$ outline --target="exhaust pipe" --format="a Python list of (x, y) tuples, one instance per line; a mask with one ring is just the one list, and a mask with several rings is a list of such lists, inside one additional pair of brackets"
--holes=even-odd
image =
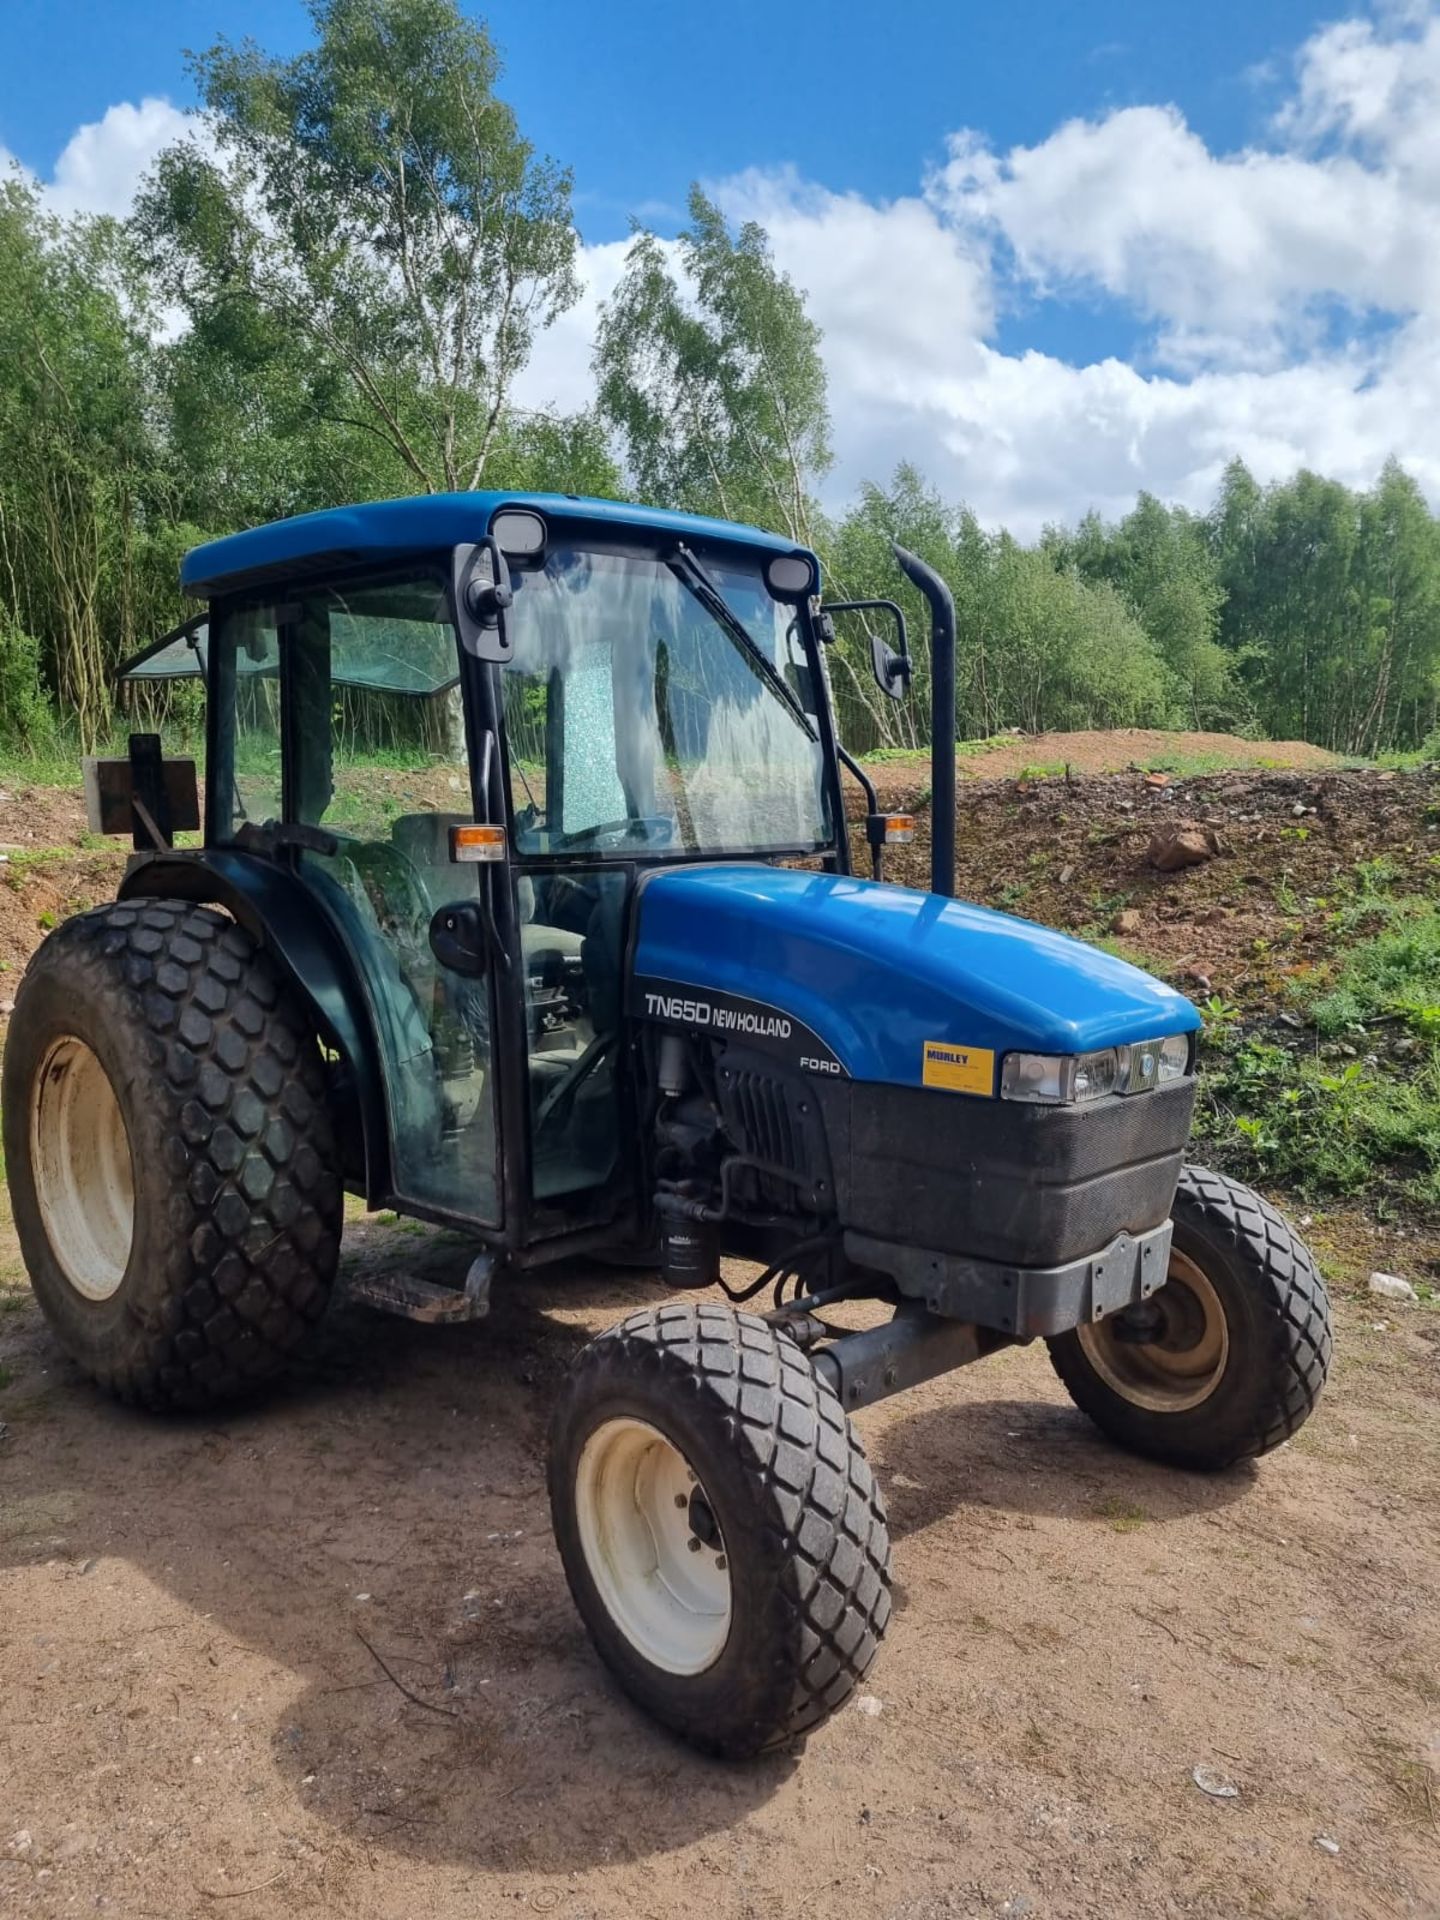
[(932, 839), (931, 892), (948, 898), (955, 894), (956, 615), (952, 593), (940, 575), (919, 557), (895, 543), (893, 551), (897, 564), (930, 605), (931, 617), (932, 739)]

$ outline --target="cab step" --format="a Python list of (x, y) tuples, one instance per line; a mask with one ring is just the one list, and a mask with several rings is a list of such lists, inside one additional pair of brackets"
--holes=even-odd
[(484, 1318), (488, 1313), (495, 1262), (492, 1254), (480, 1253), (472, 1262), (461, 1290), (403, 1273), (370, 1273), (353, 1278), (347, 1286), (348, 1297), (383, 1311), (425, 1324), (451, 1324)]

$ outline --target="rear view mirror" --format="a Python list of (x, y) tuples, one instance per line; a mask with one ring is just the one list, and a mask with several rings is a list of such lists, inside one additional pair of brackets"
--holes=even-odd
[(842, 613), (883, 614), (893, 625), (895, 644), (893, 648), (884, 632), (868, 619), (864, 623), (871, 650), (872, 672), (879, 687), (890, 699), (899, 700), (907, 694), (913, 670), (910, 658), (904, 613), (897, 603), (887, 598), (855, 601), (826, 603), (822, 606), (822, 615), (827, 617)]
[(437, 961), (444, 967), (466, 978), (480, 978), (486, 973), (489, 951), (488, 932), (481, 906), (477, 901), (461, 901), (439, 908), (431, 918), (428, 931), (430, 947)]

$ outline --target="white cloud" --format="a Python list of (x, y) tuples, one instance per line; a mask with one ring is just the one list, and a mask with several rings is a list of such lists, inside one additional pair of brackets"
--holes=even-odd
[(1275, 359), (1287, 343), (1313, 335), (1315, 308), (1340, 301), (1356, 311), (1415, 312), (1434, 302), (1440, 283), (1440, 206), (1417, 194), (1397, 168), (1369, 166), (1346, 152), (1315, 160), (1290, 151), (1213, 155), (1173, 107), (1137, 107), (1116, 112), (1098, 122), (1068, 122), (1042, 143), (997, 157), (968, 135), (956, 137), (949, 162), (931, 181), (930, 194), (959, 226), (994, 233), (1012, 249), (1017, 275), (1046, 295), (1098, 291), (1161, 324), (1160, 350), (1173, 358)]
[(533, 352), (515, 387), (514, 396), (519, 406), (536, 409), (557, 408), (565, 412), (578, 412), (590, 406), (594, 396), (591, 361), (602, 302), (610, 296), (620, 278), (629, 240), (580, 247), (576, 264), (581, 293), (578, 303), (535, 340)]
[[(837, 456), (833, 501), (909, 457), (951, 494), (1024, 534), (1088, 508), (1122, 512), (1140, 487), (1200, 506), (1237, 452), (1266, 480), (1312, 465), (1356, 485), (1370, 484), (1388, 454), (1399, 455), (1440, 505), (1440, 15), (1433, 2), (1323, 29), (1298, 52), (1295, 89), (1266, 147), (1214, 153), (1171, 105), (1126, 108), (1094, 121), (1069, 121), (1037, 145), (996, 153), (974, 134), (959, 134), (918, 201), (863, 207), (786, 177), (744, 180), (727, 207), (756, 209), (825, 332)], [(1138, 365), (1112, 358), (1082, 367), (1040, 352), (1001, 352), (995, 343), (995, 312), (1076, 299), (1111, 302), (1122, 326), (1151, 331)]]
[[(1372, 15), (1327, 25), (1297, 51), (1291, 93), (1265, 142), (1236, 152), (1213, 151), (1173, 105), (1159, 102), (1065, 123), (1038, 143), (998, 152), (976, 133), (957, 133), (944, 163), (909, 196), (878, 203), (782, 172), (749, 172), (711, 186), (732, 219), (759, 219), (823, 329), (838, 463), (827, 492), (833, 505), (907, 458), (984, 517), (1027, 534), (1093, 506), (1122, 513), (1140, 487), (1196, 505), (1207, 501), (1226, 462), (1238, 452), (1264, 480), (1308, 466), (1366, 485), (1393, 451), (1440, 505), (1440, 9), (1435, 0), (1393, 0)], [(159, 148), (198, 124), (162, 99), (115, 107), (71, 139), (45, 191), (56, 210), (123, 211)], [(592, 398), (591, 355), (600, 306), (619, 280), (627, 242), (581, 248), (582, 301), (541, 340), (516, 392), (522, 405), (579, 408)], [(1133, 364), (1115, 357), (1080, 366), (1045, 352), (1002, 350), (998, 321), (1077, 300), (1114, 310), (1118, 337), (1141, 336)]]
[[(163, 148), (199, 131), (203, 122), (160, 97), (146, 96), (139, 104), (124, 102), (111, 106), (100, 120), (80, 126), (57, 158), (50, 180), (37, 182), (48, 209), (62, 218), (80, 214), (124, 216), (129, 211), (138, 188)], [(10, 157), (0, 148), (0, 164)]]

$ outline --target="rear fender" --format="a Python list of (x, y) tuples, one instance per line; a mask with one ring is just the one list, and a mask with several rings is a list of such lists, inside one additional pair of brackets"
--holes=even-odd
[(271, 954), (310, 1007), (321, 1038), (343, 1057), (353, 1086), (361, 1131), (366, 1199), (372, 1207), (387, 1201), (391, 1188), (385, 1097), (377, 1046), (362, 991), (350, 961), (302, 883), (287, 871), (240, 851), (209, 849), (194, 853), (168, 853), (137, 859), (129, 867), (119, 889), (119, 898), (179, 898), (222, 907)]

